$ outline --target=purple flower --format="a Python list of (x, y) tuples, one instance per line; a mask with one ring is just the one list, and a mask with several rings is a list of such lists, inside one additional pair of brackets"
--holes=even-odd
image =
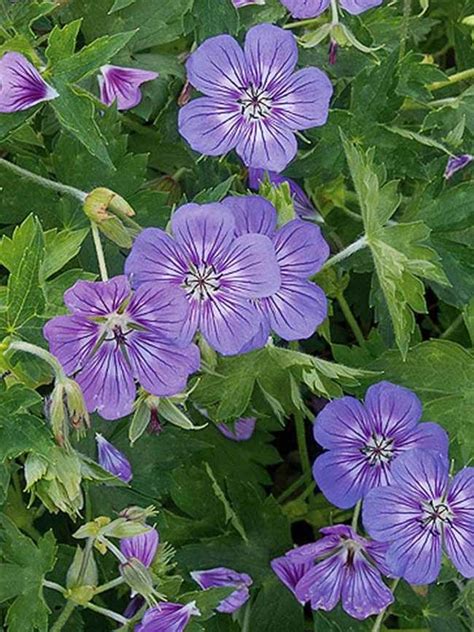
[(393, 478), (392, 467), (401, 453), (415, 448), (432, 449), (446, 454), (448, 449), (448, 438), (446, 433), (438, 424), (427, 422), (419, 423), (422, 413), (422, 405), (416, 395), (406, 388), (383, 381), (370, 387), (367, 391), (364, 404), (351, 397), (343, 397), (329, 403), (317, 416), (314, 428), (314, 435), (317, 442), (328, 450), (316, 459), (313, 468), (313, 475), (322, 492), (331, 503), (341, 508), (353, 507), (372, 488), (391, 484)]
[(260, 233), (272, 239), (281, 275), (281, 286), (268, 297), (258, 299), (255, 303), (261, 317), (261, 325), (256, 337), (247, 345), (242, 348), (246, 351), (261, 346), (265, 343), (272, 329), (284, 340), (304, 339), (311, 336), (327, 316), (327, 300), (321, 288), (307, 279), (319, 270), (329, 254), (329, 248), (321, 233), (320, 228), (313, 224), (297, 219), (289, 222), (277, 230), (276, 225), (276, 212), (271, 203), (259, 196), (227, 197), (222, 203), (232, 210), (235, 218), (237, 235)]
[(36, 69), (22, 54), (15, 52), (7, 52), (0, 60), (0, 113), (11, 113), (28, 109), (39, 103), (57, 98), (59, 95), (55, 89), (46, 83)]
[(188, 78), (192, 85), (206, 95), (184, 106), (179, 112), (179, 130), (194, 150), (206, 155), (216, 156), (225, 154), (234, 148), (247, 166), (282, 171), (297, 153), (295, 131), (323, 125), (327, 119), (332, 86), (327, 76), (317, 68), (311, 67), (294, 72), (298, 54), (296, 40), (290, 32), (269, 24), (261, 24), (250, 29), (247, 34), (243, 51), (235, 39), (225, 34), (206, 40), (189, 58), (187, 64)]
[(233, 5), (237, 8), (241, 8), (245, 6), (252, 5), (263, 5), (265, 4), (265, 0), (232, 0)]
[(140, 87), (144, 82), (153, 80), (158, 77), (158, 73), (137, 68), (132, 68), (109, 65), (105, 65), (100, 68), (101, 74), (97, 76), (100, 89), (100, 99), (105, 105), (111, 106), (116, 100), (118, 110), (128, 110), (138, 105), (142, 98)]
[(216, 587), (236, 587), (235, 591), (219, 604), (216, 610), (222, 613), (232, 613), (239, 609), (249, 598), (249, 588), (253, 582), (250, 576), (244, 573), (240, 573), (227, 568), (220, 567), (212, 569), (192, 572), (190, 574), (194, 581), (204, 590)]
[(238, 442), (249, 440), (252, 436), (255, 430), (256, 420), (255, 418), (239, 418), (232, 427), (224, 423), (218, 423), (217, 426), (218, 430), (227, 438)]
[(363, 508), (363, 522), (368, 533), (377, 540), (389, 543), (386, 560), (387, 564), (394, 575), (403, 577), (410, 584), (426, 584), (435, 581), (439, 573), (443, 548), (459, 572), (467, 578), (474, 578), (474, 467), (463, 468), (450, 482), (448, 471), (450, 466), (447, 457), (436, 452), (417, 449), (404, 454), (393, 465), (391, 486), (372, 490), (365, 498)]
[(159, 542), (159, 535), (156, 529), (153, 528), (146, 532), (129, 538), (120, 539), (120, 549), (127, 559), (138, 559), (144, 566), (149, 567), (152, 563), (156, 554)]
[(386, 572), (384, 559), (387, 546), (377, 542), (371, 542), (357, 535), (349, 526), (339, 525), (320, 529), (324, 537), (312, 544), (305, 545), (287, 552), (284, 558), (278, 558), (272, 562), (273, 569), (286, 586), (290, 588), (300, 603), (310, 602), (313, 610), (332, 610), (341, 599), (343, 609), (351, 616), (357, 619), (364, 619), (371, 615), (379, 613), (393, 601), (393, 595), (382, 580), (380, 571)]
[(146, 611), (140, 624), (135, 627), (135, 632), (182, 632), (188, 624), (192, 616), (200, 616), (200, 612), (197, 608), (195, 602), (191, 602), (185, 605), (181, 604), (166, 602), (168, 603), (162, 603)]
[(44, 334), (49, 343), (51, 351), (60, 361), (67, 374), (75, 374), (75, 378), (81, 387), (89, 412), (96, 410), (106, 419), (116, 419), (132, 412), (136, 391), (134, 377), (149, 392), (158, 396), (172, 396), (185, 388), (188, 375), (198, 369), (200, 361), (198, 348), (193, 344), (181, 349), (174, 341), (188, 315), (188, 305), (181, 292), (171, 288), (141, 286), (133, 295), (126, 276), (118, 276), (106, 282), (79, 281), (64, 294), (64, 301), (72, 314), (54, 318), (45, 325)]
[(178, 209), (173, 216), (171, 222), (173, 237), (158, 228), (148, 228), (140, 233), (126, 262), (125, 269), (136, 285), (152, 281), (157, 287), (168, 286), (181, 288), (190, 306), (189, 313), (180, 333), (181, 339), (190, 341), (198, 328), (212, 348), (226, 355), (238, 353), (242, 345), (257, 333), (259, 325), (259, 313), (250, 300), (270, 295), (280, 287), (280, 275), (271, 239), (264, 235), (243, 235), (235, 237), (235, 222), (232, 212), (221, 203), (201, 205), (187, 204)]
[(96, 432), (96, 440), (98, 452), (98, 461), (101, 467), (120, 479), (126, 483), (129, 483), (133, 477), (131, 465), (126, 456), (100, 434)]
[(258, 191), (261, 183), (264, 182), (266, 177), (273, 185), (278, 186), (284, 183), (288, 183), (292, 197), (296, 214), (302, 219), (311, 219), (315, 217), (317, 212), (309, 199), (303, 190), (296, 182), (289, 178), (278, 173), (265, 171), (264, 169), (260, 169), (250, 168), (248, 172), (248, 182), (251, 189)]
[[(282, 4), (288, 9), (293, 17), (298, 18), (309, 18), (316, 17), (323, 13), (330, 5), (330, 0), (281, 0)], [(382, 4), (383, 0), (339, 0), (339, 5), (348, 12), (353, 15), (357, 15), (367, 10)]]
[(474, 160), (474, 156), (467, 154), (457, 156), (453, 156), (448, 159), (448, 162), (445, 170), (444, 177), (447, 180), (451, 178), (454, 174), (463, 169), (467, 166)]

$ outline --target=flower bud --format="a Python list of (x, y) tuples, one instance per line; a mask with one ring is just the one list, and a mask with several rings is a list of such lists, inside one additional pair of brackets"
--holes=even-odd
[(75, 380), (69, 378), (64, 382), (67, 412), (69, 416), (69, 421), (73, 429), (77, 432), (79, 436), (83, 436), (86, 429), (90, 428), (90, 418), (81, 388)]
[(131, 558), (125, 563), (121, 565), (120, 570), (122, 577), (132, 590), (132, 594), (141, 594), (149, 604), (156, 604), (161, 595), (153, 588), (153, 577), (150, 570), (139, 560), (135, 558)]
[(143, 508), (137, 506), (133, 506), (125, 509), (119, 513), (119, 516), (127, 520), (145, 523), (148, 518), (156, 516), (158, 513), (153, 505)]
[[(77, 546), (73, 561), (67, 572), (66, 587), (71, 588), (77, 586), (80, 572), (83, 564), (84, 550), (79, 546)], [(97, 586), (98, 580), (98, 572), (96, 563), (93, 554), (90, 553), (85, 570), (83, 573), (81, 585), (90, 586)]]
[(98, 451), (98, 461), (102, 468), (106, 470), (126, 483), (129, 483), (133, 478), (132, 469), (130, 463), (123, 453), (120, 451), (108, 441), (100, 434), (96, 432), (96, 439)]
[(90, 192), (87, 196), (84, 203), (83, 209), (88, 218), (97, 225), (99, 229), (103, 234), (120, 247), (130, 248), (132, 244), (134, 236), (139, 233), (140, 227), (130, 219), (135, 213), (131, 206), (120, 196), (116, 193), (104, 187), (99, 187)]

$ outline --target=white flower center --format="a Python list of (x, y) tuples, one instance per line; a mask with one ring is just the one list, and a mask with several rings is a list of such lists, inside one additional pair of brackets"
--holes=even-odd
[(105, 340), (114, 341), (119, 345), (126, 345), (126, 336), (131, 330), (128, 316), (124, 314), (113, 313), (108, 316), (103, 326), (105, 335)]
[(367, 442), (365, 446), (360, 450), (366, 457), (367, 461), (370, 466), (378, 465), (390, 462), (394, 455), (393, 440), (387, 437), (374, 434)]
[(183, 287), (187, 296), (201, 301), (207, 299), (211, 298), (220, 287), (220, 281), (221, 275), (217, 273), (213, 265), (203, 263), (199, 265), (190, 264), (189, 270), (183, 283)]
[(422, 503), (422, 515), (420, 521), (423, 526), (429, 528), (432, 533), (439, 535), (441, 534), (446, 524), (450, 524), (452, 522), (453, 514), (450, 508), (444, 499), (437, 499)]
[(271, 112), (272, 100), (268, 93), (261, 88), (256, 87), (251, 84), (243, 91), (242, 95), (238, 100), (238, 102), (241, 107), (241, 113), (249, 120), (260, 120), (269, 116)]

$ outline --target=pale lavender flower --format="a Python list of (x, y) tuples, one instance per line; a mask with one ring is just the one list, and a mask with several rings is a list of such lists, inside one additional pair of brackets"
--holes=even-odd
[[(330, 5), (330, 0), (281, 0), (282, 4), (288, 9), (293, 17), (305, 19), (320, 16)], [(383, 0), (338, 0), (338, 4), (349, 13), (353, 15), (357, 15), (382, 4)]]
[(67, 374), (73, 374), (82, 389), (89, 412), (96, 410), (106, 419), (116, 419), (132, 412), (136, 392), (135, 379), (149, 392), (158, 396), (170, 396), (184, 390), (189, 374), (199, 369), (200, 362), (199, 351), (195, 345), (178, 346), (174, 341), (188, 315), (188, 305), (181, 292), (173, 288), (143, 286), (132, 293), (126, 276), (118, 276), (106, 282), (79, 281), (65, 293), (64, 300), (71, 314), (54, 318), (45, 325), (44, 334), (49, 343), (51, 351), (60, 361)]
[(444, 177), (447, 180), (451, 178), (454, 174), (463, 169), (467, 166), (474, 160), (474, 156), (467, 154), (462, 155), (449, 157), (446, 167)]
[(375, 489), (368, 493), (363, 503), (363, 522), (368, 533), (377, 540), (390, 543), (385, 560), (392, 574), (403, 577), (410, 584), (426, 584), (435, 581), (440, 571), (443, 548), (458, 571), (466, 578), (474, 578), (474, 467), (463, 468), (451, 481), (449, 475), (449, 463), (447, 457), (436, 452), (417, 449), (406, 453), (397, 459), (392, 469), (392, 484), (388, 487)]
[(265, 235), (245, 235), (235, 238), (235, 222), (232, 212), (222, 204), (214, 203), (205, 205), (187, 204), (178, 209), (173, 216), (171, 222), (173, 237), (158, 228), (146, 228), (136, 239), (125, 266), (135, 285), (151, 282), (158, 287), (168, 286), (180, 288), (190, 307), (188, 316), (181, 329), (180, 336), (183, 341), (190, 341), (198, 329), (210, 345), (219, 352), (226, 355), (238, 353), (242, 345), (258, 331), (260, 317), (251, 300), (270, 295), (280, 286), (280, 274), (271, 240)]
[(158, 77), (158, 73), (137, 68), (132, 68), (109, 65), (105, 65), (100, 68), (101, 75), (97, 77), (99, 83), (100, 93), (100, 101), (109, 106), (116, 101), (118, 110), (128, 110), (138, 105), (142, 98), (140, 87), (143, 83), (156, 79)]
[(393, 479), (392, 468), (401, 453), (417, 448), (432, 449), (446, 455), (449, 443), (447, 433), (439, 425), (429, 422), (419, 423), (422, 413), (422, 404), (413, 392), (403, 387), (383, 381), (372, 386), (367, 390), (364, 404), (352, 397), (344, 397), (331, 401), (317, 416), (314, 427), (314, 435), (317, 442), (328, 450), (316, 459), (313, 468), (314, 478), (322, 492), (331, 503), (341, 508), (350, 508), (364, 497), (371, 488), (392, 484)]
[(120, 540), (120, 549), (127, 559), (137, 559), (146, 567), (150, 567), (156, 554), (159, 543), (159, 535), (156, 529), (152, 528), (149, 531), (129, 538), (124, 538)]
[(100, 434), (96, 432), (96, 440), (98, 452), (98, 461), (101, 467), (120, 479), (126, 483), (129, 483), (133, 477), (131, 465), (126, 456), (111, 443)]
[(323, 537), (314, 543), (305, 545), (289, 551), (284, 557), (273, 560), (272, 567), (282, 581), (295, 595), (301, 604), (310, 603), (313, 610), (332, 610), (341, 600), (343, 609), (352, 617), (361, 620), (380, 612), (394, 601), (392, 593), (382, 580), (381, 571), (386, 573), (385, 556), (387, 546), (378, 542), (372, 542), (357, 535), (351, 527), (343, 525), (321, 528)]
[(240, 418), (234, 423), (233, 427), (225, 423), (218, 423), (217, 426), (218, 430), (227, 438), (237, 442), (245, 441), (250, 439), (254, 433), (256, 422), (256, 418)]
[(246, 603), (249, 598), (249, 588), (253, 582), (250, 576), (245, 573), (239, 573), (233, 570), (222, 567), (212, 569), (192, 572), (190, 574), (194, 581), (204, 590), (216, 587), (234, 587), (237, 589), (220, 603), (216, 609), (219, 613), (233, 613)]
[(206, 155), (215, 156), (222, 155), (234, 149), (247, 166), (269, 169), (280, 173), (295, 156), (298, 149), (294, 132), (325, 124), (333, 88), (327, 76), (319, 69), (310, 67), (295, 71), (298, 54), (296, 40), (290, 32), (269, 24), (262, 24), (251, 28), (247, 33), (244, 49), (230, 35), (220, 35), (206, 40), (187, 60), (188, 80), (205, 95), (184, 106), (179, 112), (179, 130), (194, 150)]
[(196, 602), (191, 602), (185, 605), (176, 603), (165, 602), (158, 605), (146, 611), (139, 625), (135, 627), (135, 632), (183, 632), (190, 621), (192, 616), (200, 616), (200, 612), (196, 606)]
[(0, 60), (0, 113), (12, 113), (30, 108), (40, 103), (57, 98), (59, 94), (54, 88), (46, 83), (36, 69), (22, 54), (15, 52), (7, 52)]
[(284, 183), (288, 184), (293, 201), (296, 214), (302, 219), (312, 219), (319, 215), (302, 188), (292, 179), (278, 173), (261, 169), (250, 168), (248, 171), (248, 181), (249, 187), (255, 191), (258, 191), (261, 183), (267, 178), (271, 184), (278, 186)]
[(277, 230), (276, 211), (270, 202), (259, 196), (227, 197), (222, 203), (232, 210), (235, 218), (237, 235), (260, 233), (272, 239), (281, 276), (281, 286), (268, 297), (258, 299), (255, 304), (261, 316), (260, 328), (256, 336), (241, 349), (245, 351), (262, 346), (267, 340), (272, 330), (285, 340), (296, 340), (309, 338), (327, 316), (327, 300), (321, 288), (307, 279), (320, 269), (329, 254), (329, 248), (318, 226), (298, 219), (291, 221)]
[(245, 6), (254, 5), (263, 5), (265, 4), (265, 0), (232, 0), (233, 5), (237, 8), (241, 8)]

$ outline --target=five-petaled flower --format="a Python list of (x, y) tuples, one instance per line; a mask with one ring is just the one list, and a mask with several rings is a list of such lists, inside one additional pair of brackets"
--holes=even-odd
[(344, 397), (330, 402), (317, 416), (314, 428), (314, 435), (317, 442), (328, 450), (316, 459), (313, 468), (313, 474), (316, 482), (327, 499), (337, 507), (348, 508), (356, 504), (371, 488), (388, 485), (393, 481), (392, 467), (401, 453), (415, 448), (432, 449), (445, 454), (448, 449), (448, 434), (437, 424), (429, 422), (419, 423), (422, 413), (422, 405), (416, 395), (406, 388), (383, 381), (369, 387), (363, 404), (353, 397)]
[(165, 602), (158, 605), (146, 611), (139, 625), (135, 627), (135, 632), (183, 632), (190, 620), (192, 616), (200, 616), (200, 612), (196, 606), (196, 602), (191, 602), (185, 605), (176, 603)]
[(192, 54), (187, 63), (188, 80), (205, 95), (184, 106), (179, 112), (179, 130), (192, 148), (206, 155), (215, 156), (225, 154), (234, 148), (247, 166), (282, 171), (298, 152), (294, 132), (325, 124), (333, 88), (327, 76), (320, 69), (309, 67), (294, 72), (298, 55), (296, 40), (291, 33), (275, 26), (264, 24), (251, 28), (247, 34), (243, 51), (235, 39), (225, 34), (208, 39)]
[(137, 68), (132, 68), (109, 65), (105, 65), (100, 68), (101, 75), (97, 75), (100, 91), (100, 100), (107, 105), (111, 105), (116, 102), (118, 110), (127, 110), (133, 108), (139, 104), (142, 98), (140, 87), (144, 82), (153, 80), (158, 77), (158, 73)]
[(101, 467), (120, 479), (126, 483), (129, 483), (132, 479), (133, 475), (131, 465), (126, 456), (111, 443), (103, 437), (100, 433), (96, 433), (96, 439), (98, 454), (98, 461)]
[(233, 613), (246, 603), (249, 598), (249, 588), (253, 582), (250, 576), (245, 573), (239, 573), (231, 569), (219, 567), (207, 570), (195, 571), (189, 573), (195, 582), (204, 590), (215, 587), (235, 587), (235, 590), (217, 606), (216, 611), (223, 613)]
[(183, 341), (190, 341), (198, 329), (212, 347), (223, 354), (234, 354), (239, 352), (243, 344), (257, 333), (260, 319), (257, 309), (250, 299), (258, 299), (272, 294), (280, 287), (280, 274), (272, 242), (266, 235), (244, 234), (235, 238), (236, 222), (230, 209), (219, 203), (200, 205), (191, 203), (183, 206), (176, 211), (171, 220), (173, 237), (158, 228), (147, 228), (137, 237), (126, 263), (125, 269), (135, 286), (151, 281), (155, 287), (170, 286), (180, 288), (190, 307), (188, 316), (179, 334)]
[(315, 542), (291, 550), (283, 557), (273, 560), (272, 569), (302, 604), (310, 602), (312, 609), (332, 610), (341, 599), (343, 609), (351, 616), (360, 620), (380, 612), (394, 601), (392, 593), (382, 580), (381, 571), (386, 574), (385, 557), (387, 545), (377, 542), (372, 542), (358, 535), (351, 527), (343, 525), (321, 528), (323, 537)]
[(45, 82), (35, 67), (21, 54), (17, 52), (7, 52), (0, 60), (0, 113), (11, 113), (28, 109), (42, 102), (54, 99), (59, 96), (58, 92), (51, 86)]
[[(310, 18), (319, 16), (322, 13), (330, 6), (331, 0), (281, 0), (282, 4), (288, 9), (293, 17), (298, 18)], [(338, 0), (339, 5), (350, 14), (357, 15), (382, 4), (383, 0)]]
[(411, 584), (426, 584), (435, 581), (439, 573), (443, 547), (459, 573), (468, 578), (474, 578), (474, 467), (465, 467), (450, 481), (449, 474), (449, 463), (447, 457), (436, 452), (416, 449), (401, 456), (394, 464), (392, 471), (392, 484), (388, 487), (374, 489), (366, 496), (363, 506), (363, 520), (365, 528), (374, 539), (390, 543), (386, 557), (387, 566), (394, 575), (402, 577)]
[(175, 289), (143, 285), (133, 295), (126, 276), (118, 276), (106, 282), (79, 281), (64, 294), (65, 305), (73, 312), (69, 315), (55, 317), (45, 325), (44, 334), (49, 343), (51, 351), (59, 360), (68, 374), (75, 374), (75, 378), (81, 387), (89, 412), (96, 410), (106, 419), (116, 419), (132, 412), (136, 392), (135, 379), (149, 392), (158, 396), (172, 396), (185, 388), (188, 375), (198, 369), (200, 363), (199, 350), (195, 345), (177, 346), (175, 340), (188, 314), (188, 305), (181, 292)]
[(244, 197), (228, 197), (222, 202), (234, 213), (237, 235), (260, 233), (272, 239), (280, 271), (281, 279), (280, 287), (269, 296), (256, 300), (255, 304), (261, 316), (260, 328), (255, 337), (241, 348), (246, 351), (263, 346), (272, 330), (285, 340), (305, 339), (311, 336), (327, 316), (327, 300), (321, 288), (307, 279), (319, 270), (329, 255), (329, 248), (321, 233), (320, 228), (314, 224), (297, 219), (290, 221), (278, 229), (276, 211), (272, 204), (260, 196), (246, 196)]

